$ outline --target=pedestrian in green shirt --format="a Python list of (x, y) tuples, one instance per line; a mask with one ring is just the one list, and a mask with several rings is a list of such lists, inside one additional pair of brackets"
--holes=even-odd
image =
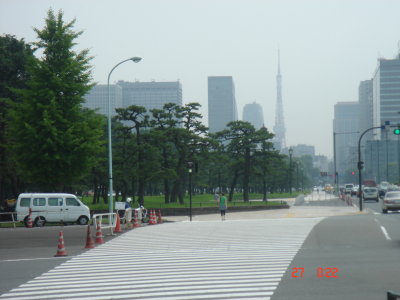
[(225, 219), (225, 215), (227, 208), (227, 200), (224, 194), (225, 193), (221, 193), (221, 194), (218, 201), (219, 205), (219, 209), (221, 214), (221, 220), (224, 221)]

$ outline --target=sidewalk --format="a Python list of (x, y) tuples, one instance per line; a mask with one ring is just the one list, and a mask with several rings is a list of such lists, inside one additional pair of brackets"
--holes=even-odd
[[(293, 218), (306, 218), (321, 217), (336, 216), (360, 214), (358, 207), (352, 206), (294, 206), (295, 198), (290, 198), (286, 199), (282, 199), (290, 205), (290, 209), (263, 210), (239, 212), (229, 212), (229, 205), (226, 215), (226, 220), (264, 219)], [(192, 221), (220, 221), (221, 219), (218, 210), (215, 214), (193, 215), (192, 217)], [(163, 216), (163, 219), (176, 222), (189, 221), (189, 216)], [(314, 195), (305, 197), (306, 202), (317, 201), (324, 201), (324, 197), (317, 197)], [(333, 197), (330, 196), (325, 200), (332, 201)]]

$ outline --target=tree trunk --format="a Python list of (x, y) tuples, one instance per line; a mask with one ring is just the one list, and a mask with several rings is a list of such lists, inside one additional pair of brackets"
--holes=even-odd
[(243, 184), (243, 200), (247, 202), (248, 200), (249, 202), (249, 186), (250, 168), (250, 148), (246, 148), (245, 151), (245, 163), (244, 167)]
[(237, 181), (239, 175), (239, 171), (236, 169), (235, 169), (230, 188), (228, 200), (230, 202), (232, 202), (233, 198), (233, 195), (235, 187), (236, 187)]

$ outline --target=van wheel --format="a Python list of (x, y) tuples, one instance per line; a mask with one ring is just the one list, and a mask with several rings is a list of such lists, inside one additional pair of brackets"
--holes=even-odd
[(386, 209), (382, 209), (382, 213), (385, 214), (389, 213), (388, 212), (388, 210)]
[(80, 225), (87, 225), (88, 223), (88, 218), (85, 216), (80, 216), (77, 221), (77, 224)]
[(34, 221), (34, 225), (37, 227), (42, 227), (44, 226), (46, 222), (45, 218), (40, 216), (41, 217), (37, 217)]

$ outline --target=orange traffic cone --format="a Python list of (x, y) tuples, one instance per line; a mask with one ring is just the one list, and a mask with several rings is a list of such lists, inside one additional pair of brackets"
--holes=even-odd
[(140, 227), (141, 227), (141, 226), (138, 221), (138, 212), (139, 211), (135, 210), (134, 221), (133, 227), (135, 228)]
[(100, 223), (97, 224), (96, 233), (96, 237), (95, 242), (96, 244), (100, 244), (104, 243), (103, 237), (101, 229)]
[(32, 210), (33, 209), (29, 208), (29, 213), (27, 221), (27, 228), (32, 228), (33, 226), (31, 215), (32, 215)]
[(151, 210), (150, 213), (149, 225), (153, 225), (157, 224), (156, 220), (155, 219), (155, 214), (154, 210)]
[(90, 225), (88, 225), (87, 233), (87, 237), (86, 244), (85, 248), (94, 248), (95, 246), (91, 233)]
[(57, 252), (55, 256), (56, 257), (67, 256), (64, 245), (63, 231), (61, 231), (59, 232), (58, 247)]
[(162, 224), (163, 223), (161, 214), (161, 210), (158, 210), (158, 215), (157, 222), (158, 224)]
[(116, 215), (117, 215), (116, 225), (114, 231), (115, 233), (119, 233), (123, 232), (121, 228), (120, 219), (120, 218), (118, 211)]

